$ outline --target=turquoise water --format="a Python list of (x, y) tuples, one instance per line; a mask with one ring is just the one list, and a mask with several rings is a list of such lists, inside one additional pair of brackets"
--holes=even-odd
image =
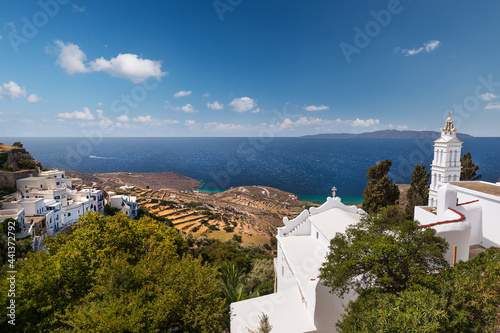
[[(355, 196), (341, 196), (341, 201), (346, 205), (354, 205), (361, 204), (363, 201), (363, 197)], [(328, 196), (322, 196), (307, 195), (303, 196), (300, 196), (300, 199), (304, 201), (308, 201), (322, 204), (323, 203), (325, 202)]]

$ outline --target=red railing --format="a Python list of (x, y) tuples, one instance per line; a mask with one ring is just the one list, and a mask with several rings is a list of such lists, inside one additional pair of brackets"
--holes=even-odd
[(449, 208), (449, 209), (460, 216), (460, 218), (453, 220), (447, 220), (433, 223), (425, 225), (422, 225), (421, 228), (425, 228), (443, 224), (454, 223), (463, 221), (467, 218), (463, 214), (453, 209)]
[(480, 201), (478, 200), (479, 199), (475, 200), (463, 203), (457, 204), (457, 206), (461, 206), (473, 203)]

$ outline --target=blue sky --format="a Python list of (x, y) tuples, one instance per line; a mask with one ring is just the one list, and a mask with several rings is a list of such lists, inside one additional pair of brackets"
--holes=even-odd
[(481, 136), (500, 136), (500, 19), (500, 1), (409, 1), (263, 1), (259, 0), (171, 1), (82, 1), (54, 0), (28, 1), (3, 0), (0, 16), (0, 136), (259, 136), (297, 136), (316, 133), (361, 132), (385, 129), (438, 130), (450, 108), (460, 132)]

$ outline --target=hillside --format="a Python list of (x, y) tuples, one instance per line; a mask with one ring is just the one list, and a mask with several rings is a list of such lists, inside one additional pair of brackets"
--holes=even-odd
[(38, 172), (37, 168), (42, 169), (41, 163), (37, 161), (24, 149), (22, 144), (16, 141), (12, 146), (0, 143), (0, 189), (5, 188), (16, 188), (16, 180), (27, 177), (31, 175), (36, 175)]
[[(302, 136), (301, 138), (308, 139), (362, 139), (366, 138), (371, 139), (436, 139), (440, 137), (442, 133), (434, 131), (413, 131), (407, 130), (403, 131), (395, 130), (380, 130), (382, 131), (366, 132), (358, 134), (346, 133), (328, 133)], [(461, 139), (471, 139), (475, 137), (473, 137), (467, 134), (458, 133), (457, 137)]]
[(65, 170), (66, 175), (72, 178), (78, 178), (82, 179), (83, 184), (89, 186), (96, 185), (111, 189), (117, 188), (124, 185), (138, 187), (145, 189), (160, 190), (180, 190), (189, 191), (198, 188), (202, 183), (199, 181), (189, 177), (184, 176), (176, 172), (139, 173), (127, 171), (123, 171), (108, 173), (86, 173), (69, 170)]

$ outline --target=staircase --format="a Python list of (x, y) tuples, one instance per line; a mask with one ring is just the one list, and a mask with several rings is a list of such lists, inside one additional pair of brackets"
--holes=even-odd
[(305, 219), (304, 221), (303, 221), (290, 231), (290, 232), (286, 234), (284, 234), (288, 236), (291, 235), (303, 225), (306, 221)]

